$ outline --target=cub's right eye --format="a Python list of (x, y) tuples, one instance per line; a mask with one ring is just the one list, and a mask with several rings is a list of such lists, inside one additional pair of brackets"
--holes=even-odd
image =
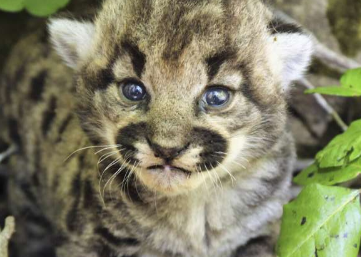
[(147, 94), (146, 90), (144, 86), (141, 82), (135, 81), (126, 81), (121, 84), (121, 89), (122, 93), (125, 97), (126, 98), (131, 101), (140, 101), (144, 99)]

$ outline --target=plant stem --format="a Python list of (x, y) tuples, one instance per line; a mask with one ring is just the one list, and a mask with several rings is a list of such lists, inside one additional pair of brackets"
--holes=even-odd
[[(329, 105), (325, 98), (322, 95), (318, 94), (313, 94), (317, 102), (328, 114), (332, 116), (332, 117), (344, 132), (345, 131), (349, 128), (339, 115), (334, 109), (331, 105)], [(302, 80), (297, 81), (297, 83), (303, 86), (308, 89), (314, 89), (315, 87), (311, 82), (305, 79), (300, 79)]]

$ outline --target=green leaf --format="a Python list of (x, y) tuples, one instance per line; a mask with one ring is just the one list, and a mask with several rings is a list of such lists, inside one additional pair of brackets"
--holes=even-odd
[(317, 93), (329, 95), (334, 95), (338, 96), (351, 97), (361, 96), (361, 68), (356, 68), (358, 69), (353, 69), (348, 71), (342, 76), (341, 81), (341, 86), (327, 87), (321, 87), (305, 91), (307, 92), (305, 93)]
[(361, 90), (361, 68), (356, 68), (358, 69), (353, 69), (349, 70), (342, 76), (341, 80), (341, 84), (343, 87), (352, 88), (356, 89)]
[(359, 158), (353, 162), (349, 163), (346, 167), (339, 167), (324, 169), (320, 169), (316, 162), (304, 170), (297, 176), (295, 177), (294, 182), (300, 185), (309, 185), (315, 183), (326, 185), (334, 185), (349, 181), (357, 177), (361, 172), (361, 158)]
[(359, 199), (359, 191), (335, 187), (330, 187), (314, 184), (304, 188), (296, 200), (284, 206), (284, 214), (282, 220), (281, 233), (277, 245), (276, 251), (278, 257), (356, 257), (358, 254), (361, 235), (361, 211)]
[(318, 163), (320, 168), (340, 167), (346, 164), (355, 160), (361, 156), (361, 119), (352, 123), (346, 132), (336, 137), (321, 151), (316, 155), (316, 159)]
[(24, 5), (23, 2), (26, 0), (0, 0), (0, 9), (6, 11), (10, 12), (14, 12), (21, 11), (23, 9)]
[(0, 0), (0, 9), (7, 11), (14, 12), (23, 10), (24, 8), (30, 13), (36, 16), (49, 16), (49, 15), (54, 13), (59, 9), (64, 7), (68, 4), (70, 0), (45, 0), (47, 1), (41, 0)]
[(317, 93), (326, 95), (330, 95), (346, 97), (354, 97), (361, 96), (361, 89), (344, 88), (344, 87), (335, 86), (333, 87), (319, 87), (314, 89), (306, 90), (305, 93)]
[(64, 7), (68, 4), (70, 0), (46, 0), (48, 1), (40, 0), (26, 0), (25, 3), (25, 7), (29, 13), (30, 13), (36, 16), (49, 16), (49, 15), (54, 13), (59, 9)]

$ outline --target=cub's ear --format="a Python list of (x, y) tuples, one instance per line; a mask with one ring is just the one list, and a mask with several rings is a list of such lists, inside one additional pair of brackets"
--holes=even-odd
[(95, 28), (94, 24), (90, 22), (82, 22), (66, 19), (51, 19), (48, 25), (48, 29), (50, 33), (50, 37), (51, 41), (59, 55), (63, 58), (67, 65), (73, 68), (76, 68), (81, 60), (88, 54), (91, 47), (94, 38)]
[(282, 64), (281, 70), (282, 74), (282, 85), (284, 89), (287, 89), (292, 82), (302, 78), (307, 68), (310, 63), (313, 52), (313, 43), (311, 37), (303, 33), (303, 31), (297, 26), (293, 24), (288, 24), (283, 22), (279, 20), (274, 20), (269, 27), (271, 31), (273, 41), (276, 46), (278, 55), (281, 60)]

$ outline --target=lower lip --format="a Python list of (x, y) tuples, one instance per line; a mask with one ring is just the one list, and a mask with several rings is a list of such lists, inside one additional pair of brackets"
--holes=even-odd
[(158, 165), (160, 166), (152, 166), (147, 168), (150, 170), (163, 170), (165, 172), (180, 172), (184, 173), (188, 176), (192, 175), (191, 174), (191, 172), (181, 168), (175, 167), (168, 165), (163, 165), (165, 166)]

